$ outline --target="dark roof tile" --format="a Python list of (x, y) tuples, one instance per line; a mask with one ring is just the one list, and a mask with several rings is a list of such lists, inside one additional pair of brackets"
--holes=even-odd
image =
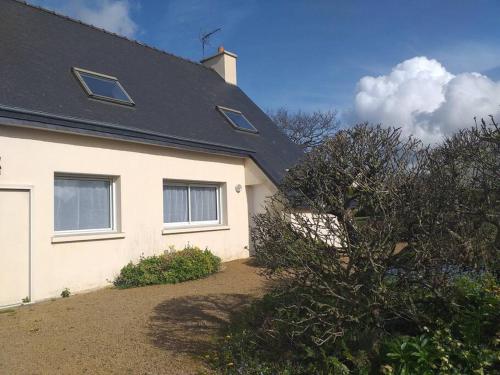
[[(209, 145), (203, 150), (210, 149), (210, 145), (224, 145), (228, 154), (232, 150), (253, 150), (248, 153), (274, 182), (279, 181), (285, 170), (298, 160), (301, 154), (300, 149), (289, 141), (269, 118), (239, 87), (228, 84), (214, 71), (196, 63), (99, 29), (14, 0), (0, 0), (0, 116), (29, 120), (29, 115), (16, 115), (12, 107), (16, 107), (39, 112), (34, 118), (45, 113), (79, 119), (82, 124), (86, 122), (108, 123), (157, 135), (170, 139), (192, 140), (196, 143)], [(89, 98), (71, 72), (73, 66), (117, 77), (135, 102), (134, 108)], [(233, 129), (216, 109), (217, 105), (236, 109), (242, 112), (258, 130), (259, 134), (240, 132)], [(116, 138), (123, 139), (118, 131)]]

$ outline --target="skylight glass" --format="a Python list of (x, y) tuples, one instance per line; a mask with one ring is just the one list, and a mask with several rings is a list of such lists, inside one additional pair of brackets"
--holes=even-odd
[(122, 87), (117, 78), (77, 68), (73, 68), (74, 73), (89, 96), (99, 99), (111, 101), (129, 105), (134, 105), (134, 103), (123, 87)]
[(234, 127), (239, 130), (256, 133), (258, 132), (257, 130), (241, 112), (236, 110), (231, 109), (217, 106), (218, 109), (230, 123)]

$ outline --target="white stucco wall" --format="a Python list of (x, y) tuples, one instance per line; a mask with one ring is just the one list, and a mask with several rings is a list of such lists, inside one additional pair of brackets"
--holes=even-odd
[[(59, 295), (65, 287), (75, 292), (108, 285), (125, 264), (144, 255), (160, 254), (171, 245), (180, 249), (189, 243), (203, 248), (207, 247), (224, 260), (247, 257), (249, 253), (249, 217), (259, 209), (267, 194), (271, 194), (274, 186), (253, 163), (242, 158), (222, 156), (176, 150), (153, 146), (30, 129), (0, 126), (0, 151), (1, 163), (0, 186), (15, 185), (33, 185), (32, 206), (33, 223), (32, 252), (32, 300), (38, 300)], [(117, 177), (118, 231), (123, 233), (124, 238), (114, 238), (54, 243), (60, 239), (54, 234), (54, 173), (94, 174)], [(224, 226), (213, 230), (202, 230), (185, 233), (163, 233), (163, 181), (166, 177), (170, 179), (221, 183), (224, 187), (223, 200), (225, 207)], [(239, 183), (243, 188), (239, 194), (234, 189)], [(247, 199), (247, 189), (252, 189), (252, 196)]]
[[(250, 159), (246, 159), (245, 162), (246, 188), (248, 207), (248, 220), (251, 228), (255, 225), (253, 218), (254, 216), (264, 212), (266, 204), (271, 196), (277, 192), (276, 186), (267, 178), (259, 167)], [(250, 255), (254, 255), (254, 251), (251, 241), (249, 247), (250, 251)]]

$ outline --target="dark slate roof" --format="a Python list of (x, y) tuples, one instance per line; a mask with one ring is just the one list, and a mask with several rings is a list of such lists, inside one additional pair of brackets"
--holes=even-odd
[[(301, 155), (300, 149), (289, 141), (262, 110), (238, 87), (226, 83), (216, 72), (199, 64), (36, 7), (12, 0), (0, 0), (0, 117), (3, 123), (22, 126), (32, 126), (91, 135), (96, 135), (194, 150), (251, 157), (274, 182), (279, 182), (286, 168), (291, 167)], [(134, 108), (89, 98), (71, 72), (73, 66), (117, 77), (135, 102)], [(216, 105), (240, 110), (260, 132), (255, 134), (235, 130), (216, 109)]]

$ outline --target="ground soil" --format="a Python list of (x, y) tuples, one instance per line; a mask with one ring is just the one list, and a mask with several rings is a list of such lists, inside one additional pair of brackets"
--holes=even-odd
[(198, 374), (211, 373), (201, 358), (214, 347), (214, 339), (222, 326), (227, 323), (231, 313), (241, 308), (264, 291), (266, 284), (250, 260), (226, 262), (222, 271), (205, 279), (173, 285), (163, 285), (123, 290), (108, 288), (101, 290), (7, 310), (0, 310), (0, 374)]

